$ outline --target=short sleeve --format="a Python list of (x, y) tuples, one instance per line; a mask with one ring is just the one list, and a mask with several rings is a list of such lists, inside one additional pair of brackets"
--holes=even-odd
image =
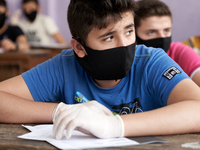
[(170, 51), (169, 56), (177, 62), (180, 66), (188, 75), (188, 76), (192, 77), (191, 76), (195, 70), (198, 70), (196, 69), (200, 68), (200, 58), (198, 54), (190, 47), (182, 44), (183, 43), (176, 42), (178, 43), (173, 43), (170, 45), (171, 53)]
[(63, 69), (61, 63), (62, 65), (61, 53), (53, 58), (41, 64), (22, 74), (23, 77), (35, 101), (48, 102), (48, 101), (53, 102), (54, 102), (58, 101), (62, 99), (63, 81)]
[(58, 32), (59, 30), (56, 24), (53, 20), (53, 19), (48, 16), (44, 16), (46, 17), (44, 21), (45, 26), (46, 30), (49, 35), (52, 35)]
[(148, 69), (148, 87), (153, 95), (155, 96), (154, 99), (159, 101), (160, 104), (158, 105), (162, 106), (164, 105), (165, 106), (167, 105), (167, 101), (170, 94), (173, 89), (178, 83), (187, 78), (189, 78), (188, 76), (177, 63), (173, 60), (162, 50), (156, 49), (154, 53), (155, 53), (152, 57), (149, 64)]
[(20, 27), (16, 26), (11, 26), (8, 34), (10, 39), (15, 42), (16, 42), (16, 40), (20, 35), (24, 35), (24, 34)]

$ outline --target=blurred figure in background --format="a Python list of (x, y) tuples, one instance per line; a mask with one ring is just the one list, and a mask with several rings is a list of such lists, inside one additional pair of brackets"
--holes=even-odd
[[(19, 25), (27, 37), (30, 44), (31, 43), (50, 44), (52, 43), (52, 39), (54, 39), (57, 43), (66, 44), (66, 42), (65, 40), (59, 31), (58, 27), (57, 26), (53, 20), (50, 17), (39, 13), (41, 9), (41, 7), (38, 0), (22, 0), (22, 12), (21, 10), (17, 10), (12, 16), (11, 20), (12, 24), (16, 24)], [(20, 18), (22, 13), (23, 13), (23, 17), (21, 18)]]
[(193, 81), (199, 86), (200, 86), (200, 58), (199, 56), (191, 47), (184, 45), (180, 42), (171, 42), (172, 29), (172, 15), (170, 10), (168, 6), (164, 3), (158, 0), (139, 0), (141, 1), (137, 1), (139, 8), (135, 13), (136, 13), (135, 22), (136, 34), (136, 38), (137, 44), (143, 44), (149, 47), (161, 48), (181, 67), (188, 76), (190, 76)]
[(29, 45), (26, 37), (22, 31), (18, 26), (12, 26), (5, 22), (8, 17), (9, 12), (7, 8), (7, 4), (5, 0), (0, 0), (0, 44), (3, 51), (14, 51), (18, 50), (22, 51), (27, 50), (29, 49)]

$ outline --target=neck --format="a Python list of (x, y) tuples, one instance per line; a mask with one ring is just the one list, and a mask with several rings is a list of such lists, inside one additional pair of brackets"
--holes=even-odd
[(94, 81), (99, 87), (104, 88), (111, 88), (117, 85), (121, 80), (122, 79), (116, 80), (98, 80), (94, 79)]

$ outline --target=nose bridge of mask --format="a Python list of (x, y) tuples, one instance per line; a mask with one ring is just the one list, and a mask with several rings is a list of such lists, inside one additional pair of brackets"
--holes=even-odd
[(160, 38), (156, 38), (148, 40), (144, 40), (139, 37), (136, 35), (136, 38), (137, 44), (143, 44), (147, 46), (148, 47), (161, 48), (166, 52), (167, 52), (170, 46), (171, 42), (171, 35), (170, 37)]
[(112, 80), (121, 79), (127, 75), (130, 70), (131, 67), (134, 59), (135, 53), (135, 43), (125, 47), (118, 47), (109, 49), (101, 50), (94, 50), (90, 48), (85, 46), (86, 51), (88, 55), (82, 58), (80, 58), (75, 54), (77, 60), (82, 67), (86, 73), (95, 79), (102, 80)]

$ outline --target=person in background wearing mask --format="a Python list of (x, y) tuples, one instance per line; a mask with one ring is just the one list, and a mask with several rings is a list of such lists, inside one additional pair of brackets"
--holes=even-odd
[[(52, 42), (52, 37), (57, 43), (66, 44), (66, 42), (65, 40), (59, 31), (58, 27), (50, 17), (39, 13), (41, 9), (38, 0), (22, 0), (22, 11), (21, 10), (17, 10), (12, 16), (11, 20), (12, 24), (16, 24), (19, 25), (24, 32), (27, 37), (30, 44), (33, 43), (47, 44), (51, 44)], [(20, 20), (21, 13), (23, 13), (24, 17), (21, 19)]]
[(200, 85), (200, 58), (198, 54), (190, 47), (182, 44), (183, 43), (177, 42), (171, 42), (171, 38), (172, 32), (171, 30), (172, 26), (172, 15), (170, 10), (168, 6), (164, 3), (158, 0), (141, 0), (137, 2), (139, 8), (136, 12), (135, 22), (136, 32), (136, 38), (137, 44), (143, 44), (149, 47), (152, 46), (150, 47), (162, 48), (173, 60), (179, 64), (182, 68), (191, 78), (199, 87)]
[(15, 51), (17, 50), (24, 51), (29, 49), (29, 45), (26, 37), (22, 31), (18, 26), (12, 26), (7, 24), (6, 21), (7, 18), (9, 13), (7, 7), (6, 1), (4, 0), (0, 0), (0, 45), (3, 51)]

